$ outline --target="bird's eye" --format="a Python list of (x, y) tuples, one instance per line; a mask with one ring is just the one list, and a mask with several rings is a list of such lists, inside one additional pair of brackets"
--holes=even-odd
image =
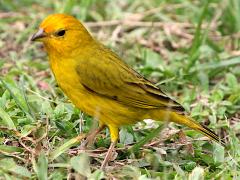
[(64, 36), (64, 35), (66, 31), (64, 30), (60, 30), (56, 32), (55, 35), (58, 36)]

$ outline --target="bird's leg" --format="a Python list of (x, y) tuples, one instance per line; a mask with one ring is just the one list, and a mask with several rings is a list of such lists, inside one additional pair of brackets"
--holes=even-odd
[(103, 170), (104, 170), (110, 160), (111, 160), (113, 151), (114, 151), (115, 146), (117, 142), (116, 140), (115, 142), (111, 142), (111, 144), (104, 159), (104, 161), (103, 161), (100, 169)]
[(109, 127), (111, 139), (111, 144), (108, 150), (103, 162), (101, 166), (101, 169), (104, 170), (110, 160), (111, 160), (113, 151), (114, 151), (114, 149), (119, 137), (119, 131), (118, 127), (110, 126)]
[(181, 130), (180, 130), (178, 134), (179, 134), (179, 140), (181, 144), (186, 145), (186, 149), (189, 154), (194, 155), (194, 149), (192, 144), (190, 142), (189, 144), (185, 133)]
[(105, 126), (104, 124), (100, 124), (100, 126), (96, 129), (88, 134), (86, 140), (83, 141), (80, 147), (80, 149), (86, 149), (87, 146), (93, 144), (93, 142), (97, 134), (101, 132), (105, 127)]

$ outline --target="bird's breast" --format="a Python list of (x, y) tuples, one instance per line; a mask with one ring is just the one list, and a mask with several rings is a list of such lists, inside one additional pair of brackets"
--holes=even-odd
[(77, 65), (76, 65), (74, 60), (70, 59), (60, 60), (50, 59), (50, 63), (52, 71), (59, 86), (67, 97), (71, 100), (74, 105), (86, 113), (92, 116), (97, 116), (101, 110), (103, 108), (99, 107), (99, 103), (100, 104), (95, 96), (92, 94), (81, 84), (79, 74), (77, 74), (76, 69), (75, 71)]
[(141, 119), (141, 115), (147, 112), (143, 112), (137, 108), (129, 107), (122, 104), (115, 100), (107, 98), (90, 91), (83, 86), (80, 81), (79, 73), (76, 72), (76, 66), (72, 60), (71, 60), (58, 61), (58, 62), (54, 61), (50, 61), (52, 70), (58, 84), (63, 91), (72, 102), (73, 104), (84, 112), (102, 121), (106, 124), (112, 124), (115, 126), (119, 126), (125, 124), (131, 124)]

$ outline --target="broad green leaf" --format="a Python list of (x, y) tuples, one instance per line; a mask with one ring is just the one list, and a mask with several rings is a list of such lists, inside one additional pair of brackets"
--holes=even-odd
[(88, 178), (90, 180), (100, 180), (104, 179), (104, 172), (100, 170), (97, 170), (93, 172)]
[(0, 118), (4, 124), (5, 125), (9, 128), (12, 129), (16, 130), (16, 128), (13, 121), (7, 112), (5, 111), (4, 110), (1, 106), (0, 109)]
[(70, 163), (73, 169), (79, 173), (80, 174), (84, 176), (89, 177), (91, 175), (90, 164), (88, 155), (84, 153), (83, 153), (78, 156), (72, 157), (70, 161)]
[(236, 89), (238, 86), (238, 81), (236, 77), (236, 76), (231, 73), (228, 73), (226, 76), (226, 80), (228, 84), (228, 86), (232, 89)]
[(28, 169), (22, 166), (17, 165), (13, 159), (11, 158), (4, 158), (6, 159), (1, 159), (0, 162), (0, 169), (4, 169), (4, 171), (6, 171), (10, 173), (13, 173), (20, 176), (25, 177), (29, 177), (27, 178), (31, 177), (31, 173), (28, 170)]
[(36, 166), (36, 170), (37, 176), (39, 180), (47, 180), (48, 178), (47, 179), (48, 175), (48, 162), (47, 158), (44, 153), (41, 153), (38, 158), (38, 160)]
[(219, 143), (214, 143), (213, 148), (213, 154), (214, 162), (217, 163), (223, 163), (224, 161), (224, 156), (225, 150), (224, 152), (224, 147), (218, 144)]
[(133, 141), (134, 139), (132, 134), (128, 132), (126, 128), (124, 128), (120, 131), (119, 135), (120, 133), (120, 142), (126, 145), (129, 144), (133, 143)]
[(189, 180), (204, 180), (204, 169), (201, 167), (195, 167), (189, 176)]

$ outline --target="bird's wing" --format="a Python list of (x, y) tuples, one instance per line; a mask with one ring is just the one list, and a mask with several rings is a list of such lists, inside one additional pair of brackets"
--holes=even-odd
[(103, 50), (108, 52), (98, 52), (90, 58), (90, 57), (84, 60), (79, 61), (79, 63), (76, 67), (76, 71), (79, 77), (80, 82), (85, 88), (93, 93), (106, 97), (119, 102), (126, 105), (141, 108), (146, 108), (150, 109), (159, 108), (167, 108), (178, 111), (183, 112), (184, 108), (179, 104), (171, 99), (158, 88), (149, 81), (135, 71), (122, 61), (120, 60), (118, 56), (109, 49), (105, 48)]

